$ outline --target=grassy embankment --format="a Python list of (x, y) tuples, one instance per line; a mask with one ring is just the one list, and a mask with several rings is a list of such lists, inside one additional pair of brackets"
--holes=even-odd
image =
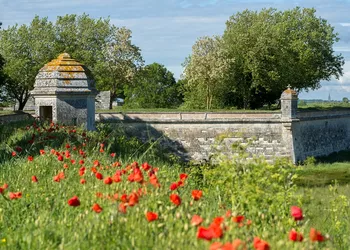
[[(0, 188), (5, 183), (9, 184), (0, 197), (0, 247), (11, 249), (170, 249), (208, 249), (213, 242), (230, 242), (238, 238), (245, 242), (249, 248), (253, 250), (253, 238), (259, 237), (269, 242), (273, 249), (350, 249), (350, 226), (349, 213), (350, 188), (348, 184), (350, 163), (345, 152), (333, 158), (339, 162), (330, 163), (330, 158), (321, 160), (329, 163), (311, 163), (305, 166), (294, 167), (283, 161), (274, 165), (259, 161), (248, 164), (236, 162), (224, 162), (216, 166), (187, 166), (178, 162), (174, 156), (162, 151), (160, 147), (154, 143), (144, 144), (134, 139), (127, 138), (122, 130), (112, 129), (105, 125), (101, 125), (98, 132), (84, 133), (81, 128), (33, 125), (24, 122), (0, 127)], [(197, 238), (199, 229), (191, 224), (191, 219), (194, 214), (200, 215), (204, 220), (201, 225), (207, 229), (215, 217), (223, 216), (224, 220), (220, 225), (222, 236), (210, 242)], [(140, 166), (143, 178), (136, 179), (132, 175), (136, 170), (135, 164), (127, 168), (134, 161), (141, 163), (146, 161), (156, 169), (146, 171)], [(316, 228), (329, 237), (325, 242), (311, 242), (308, 236), (311, 227)], [(290, 217), (290, 205), (300, 205), (304, 211), (304, 221), (296, 222)], [(304, 242), (292, 242), (288, 240), (288, 234), (292, 227), (304, 234)], [(173, 183), (180, 181), (179, 176), (182, 172), (189, 175), (176, 190), (171, 191), (169, 187)], [(114, 178), (118, 170), (123, 173), (120, 182), (106, 183), (105, 179), (109, 176)], [(158, 214), (158, 220), (147, 222), (145, 214), (150, 211)], [(76, 207), (69, 206), (68, 202), (74, 195), (79, 197), (80, 205)], [(193, 199), (191, 192), (197, 189), (203, 190), (203, 196), (198, 200)], [(181, 204), (175, 205), (169, 198), (171, 194), (178, 194), (181, 198)], [(103, 209), (101, 213), (96, 213), (91, 207), (97, 202)], [(234, 218), (238, 215), (244, 215), (245, 219), (242, 224), (235, 223)], [(12, 193), (21, 192), (22, 198), (10, 199)], [(101, 172), (103, 179), (99, 180), (95, 172)], [(336, 178), (340, 184), (329, 186)], [(38, 178), (38, 182), (31, 181), (34, 175)], [(232, 211), (233, 215), (225, 216), (228, 210)], [(117, 156), (110, 156), (113, 151)], [(81, 184), (83, 178), (87, 183)], [(297, 186), (292, 184), (293, 178)], [(126, 206), (126, 214), (122, 209)], [(159, 187), (154, 178), (159, 181)], [(250, 226), (247, 219), (252, 221)]]

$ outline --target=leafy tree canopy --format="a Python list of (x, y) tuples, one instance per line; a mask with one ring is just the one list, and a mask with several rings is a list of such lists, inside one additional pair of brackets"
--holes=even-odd
[(33, 87), (38, 70), (47, 62), (54, 57), (55, 36), (54, 27), (46, 18), (41, 19), (36, 16), (30, 24), (29, 26), (25, 25), (18, 26), (18, 24), (0, 32), (0, 52), (5, 60), (3, 71), (8, 76), (4, 86), (11, 99), (16, 99), (19, 103), (19, 109), (22, 110), (29, 97), (29, 92)]
[(178, 85), (172, 73), (166, 69), (163, 65), (156, 63), (152, 63), (154, 64), (147, 65), (139, 71), (137, 73), (133, 84), (128, 87), (125, 92), (126, 98), (126, 104), (128, 107), (147, 108), (166, 108), (177, 107), (182, 102), (182, 98), (179, 93)]
[[(332, 26), (324, 19), (315, 16), (315, 9), (302, 9), (298, 7), (291, 10), (281, 11), (274, 9), (264, 9), (259, 12), (246, 10), (235, 14), (226, 22), (226, 29), (222, 37), (222, 41), (219, 45), (224, 54), (226, 59), (230, 59), (229, 66), (215, 69), (209, 67), (207, 71), (211, 71), (220, 76), (222, 82), (226, 84), (229, 90), (224, 95), (224, 105), (235, 106), (242, 108), (258, 108), (265, 104), (271, 104), (279, 98), (281, 93), (289, 84), (298, 91), (315, 89), (320, 88), (320, 80), (330, 80), (332, 76), (337, 78), (342, 75), (342, 67), (345, 61), (341, 55), (334, 55), (333, 44), (339, 40)], [(189, 74), (184, 74), (189, 82), (199, 81)], [(198, 61), (197, 64), (206, 65), (207, 61)], [(198, 90), (193, 88), (194, 93)]]
[(93, 19), (84, 13), (83, 15), (67, 15), (58, 17), (55, 24), (49, 21), (45, 18), (40, 19), (37, 15), (33, 20), (30, 25), (16, 25), (0, 31), (0, 54), (2, 54), (5, 60), (4, 71), (8, 77), (5, 85), (6, 91), (11, 97), (18, 100), (20, 110), (23, 108), (29, 96), (29, 92), (33, 87), (38, 70), (45, 64), (63, 52), (67, 52), (74, 58), (85, 64), (91, 72), (97, 83), (97, 87), (101, 90), (111, 90), (111, 100), (119, 93), (123, 91), (125, 84), (129, 84), (138, 65), (142, 60), (140, 49), (131, 43), (131, 31), (125, 28), (118, 28), (111, 24), (109, 19)]

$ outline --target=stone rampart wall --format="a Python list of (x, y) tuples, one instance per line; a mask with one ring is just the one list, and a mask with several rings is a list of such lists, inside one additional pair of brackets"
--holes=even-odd
[(250, 141), (247, 145), (247, 149), (250, 153), (258, 155), (263, 155), (270, 159), (276, 156), (280, 156), (291, 157), (287, 140), (289, 138), (283, 135), (284, 127), (282, 126), (280, 113), (263, 113), (259, 112), (251, 113), (206, 113), (202, 112), (194, 113), (175, 113), (130, 113), (126, 114), (116, 113), (112, 114), (104, 113), (98, 114), (96, 118), (103, 122), (112, 122), (121, 125), (129, 135), (138, 137), (144, 141), (150, 141), (159, 140), (162, 145), (175, 153), (185, 160), (208, 161), (219, 148), (222, 153), (231, 154), (235, 152), (232, 149), (232, 144), (239, 142), (245, 144)]
[(18, 114), (1, 115), (0, 116), (0, 124), (3, 124), (12, 122), (23, 121), (29, 119), (33, 118), (32, 117), (30, 114), (24, 113), (20, 113)]
[[(295, 119), (286, 120), (277, 112), (217, 113), (191, 112), (126, 113), (96, 113), (96, 121), (112, 123), (123, 128), (131, 136), (136, 136), (144, 141), (150, 141), (159, 140), (164, 147), (168, 148), (185, 160), (194, 160), (198, 161), (209, 160), (211, 156), (217, 152), (216, 148), (227, 154), (233, 153), (232, 144), (243, 143), (251, 154), (263, 155), (270, 159), (276, 156), (289, 157), (296, 163), (301, 162), (309, 156), (321, 156), (344, 150), (350, 150), (350, 109), (340, 111), (299, 112)], [(0, 116), (0, 123), (29, 119), (29, 114), (25, 114), (6, 115)], [(250, 143), (246, 144), (249, 139)]]
[(298, 113), (297, 120), (292, 124), (293, 138), (293, 149), (295, 157), (295, 162), (303, 161), (309, 156), (322, 156), (331, 154), (331, 153), (350, 149), (350, 110), (344, 110), (342, 111), (328, 111), (306, 112)]

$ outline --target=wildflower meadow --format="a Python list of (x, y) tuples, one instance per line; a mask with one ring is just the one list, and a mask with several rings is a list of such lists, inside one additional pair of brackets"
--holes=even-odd
[[(296, 167), (286, 160), (277, 160), (270, 164), (260, 157), (246, 162), (241, 154), (232, 159), (222, 159), (215, 165), (194, 165), (182, 163), (173, 155), (163, 151), (160, 145), (151, 142), (143, 143), (133, 138), (128, 138), (122, 131), (101, 123), (96, 132), (87, 132), (78, 127), (70, 127), (52, 123), (37, 122), (22, 123), (1, 127), (2, 138), (0, 152), (0, 249), (212, 249), (347, 249), (349, 245), (349, 230), (343, 219), (347, 218), (349, 202), (347, 196), (335, 194), (331, 209), (324, 215), (315, 212), (306, 191), (301, 192), (294, 182), (297, 177)], [(315, 220), (316, 216), (327, 218), (321, 224)]]

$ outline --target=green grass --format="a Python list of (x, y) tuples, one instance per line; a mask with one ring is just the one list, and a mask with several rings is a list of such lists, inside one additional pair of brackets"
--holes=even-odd
[(319, 111), (338, 110), (349, 110), (350, 108), (350, 103), (338, 102), (321, 102), (317, 103), (311, 103), (300, 105), (299, 103), (298, 108), (301, 111)]
[(5, 115), (16, 114), (16, 112), (7, 110), (0, 110), (0, 116)]
[[(28, 121), (0, 127), (0, 132), (7, 135), (0, 138), (0, 187), (5, 183), (10, 184), (0, 197), (0, 248), (9, 249), (184, 249), (209, 249), (211, 243), (218, 241), (226, 243), (238, 238), (246, 242), (248, 249), (252, 249), (254, 237), (259, 237), (269, 242), (273, 249), (349, 249), (350, 243), (349, 205), (350, 195), (350, 187), (346, 183), (350, 176), (344, 177), (349, 171), (348, 162), (325, 163), (304, 167), (285, 167), (273, 166), (263, 162), (258, 162), (251, 165), (240, 165), (228, 163), (217, 167), (213, 166), (199, 167), (185, 165), (156, 144), (146, 143), (127, 137), (118, 128), (103, 124), (98, 124), (99, 132), (85, 132), (80, 128), (43, 125), (30, 125)], [(191, 219), (194, 214), (199, 214), (204, 220), (201, 226), (208, 227), (216, 216), (224, 216), (223, 236), (210, 242), (197, 238), (198, 228), (191, 225)], [(159, 188), (154, 187), (150, 182), (149, 172), (142, 170), (144, 182), (140, 183), (127, 181), (133, 170), (129, 167), (135, 160), (141, 164), (146, 161), (157, 169), (156, 176), (160, 184)], [(100, 164), (96, 170), (102, 173), (104, 177), (113, 176), (118, 169), (126, 171), (121, 182), (106, 185), (103, 180), (98, 180), (91, 170), (97, 159)], [(142, 193), (136, 206), (128, 206), (126, 214), (120, 212), (118, 208), (123, 202), (121, 196), (126, 193), (129, 198), (132, 193), (140, 191)], [(315, 227), (324, 234), (329, 234), (329, 240), (323, 243), (312, 243), (308, 238), (309, 227)], [(252, 221), (251, 227), (245, 224), (241, 227), (232, 221), (232, 217), (224, 217), (228, 209), (235, 215), (243, 214)], [(303, 208), (305, 220), (297, 223), (290, 217), (289, 211), (290, 205), (298, 205)], [(292, 227), (304, 234), (305, 240), (301, 244), (288, 241), (288, 234)], [(290, 176), (296, 173), (299, 186), (283, 185), (283, 175)], [(173, 191), (169, 188), (172, 183), (178, 182), (180, 173), (188, 173), (188, 178), (184, 181), (184, 185)], [(175, 206), (168, 198), (173, 192), (181, 196), (181, 205)], [(196, 189), (203, 189), (203, 197), (197, 201), (192, 200), (191, 192)], [(157, 212), (159, 219), (148, 223), (145, 215), (147, 211)], [(68, 206), (68, 199), (78, 195), (81, 205), (76, 207)], [(9, 200), (9, 192), (22, 192), (22, 198)], [(342, 177), (343, 184), (330, 189), (328, 183), (335, 179), (340, 182)], [(93, 203), (98, 203), (104, 210), (100, 213), (95, 213), (92, 209)], [(60, 172), (64, 172), (65, 177), (58, 183), (52, 179)], [(229, 190), (227, 185), (241, 182), (239, 190)], [(18, 145), (23, 149), (14, 158), (11, 154)], [(79, 176), (79, 170), (82, 166), (86, 167), (85, 175)], [(235, 193), (242, 203), (234, 203), (237, 197), (230, 197), (230, 193)], [(34, 175), (38, 177), (38, 182), (34, 184), (30, 178)], [(63, 161), (58, 160), (57, 154), (64, 155)], [(122, 166), (112, 167), (117, 160)], [(115, 158), (110, 156), (111, 151), (117, 153)], [(65, 158), (66, 150), (70, 153), (70, 158)], [(82, 178), (86, 179), (86, 184), (79, 183)], [(261, 197), (270, 198), (266, 204)], [(33, 161), (28, 161), (28, 156), (33, 156)], [(256, 175), (249, 169), (257, 169)], [(279, 189), (281, 193), (269, 193)], [(96, 193), (101, 193), (103, 198), (97, 197)], [(50, 153), (52, 148), (59, 153)], [(46, 150), (41, 156), (40, 149)], [(84, 161), (83, 165), (79, 164), (80, 159)], [(99, 151), (104, 143), (103, 152)], [(288, 198), (295, 192), (293, 199)], [(75, 165), (69, 160), (76, 160)], [(209, 182), (214, 186), (206, 186)], [(247, 199), (252, 203), (244, 203)], [(64, 162), (69, 168), (63, 167)]]

